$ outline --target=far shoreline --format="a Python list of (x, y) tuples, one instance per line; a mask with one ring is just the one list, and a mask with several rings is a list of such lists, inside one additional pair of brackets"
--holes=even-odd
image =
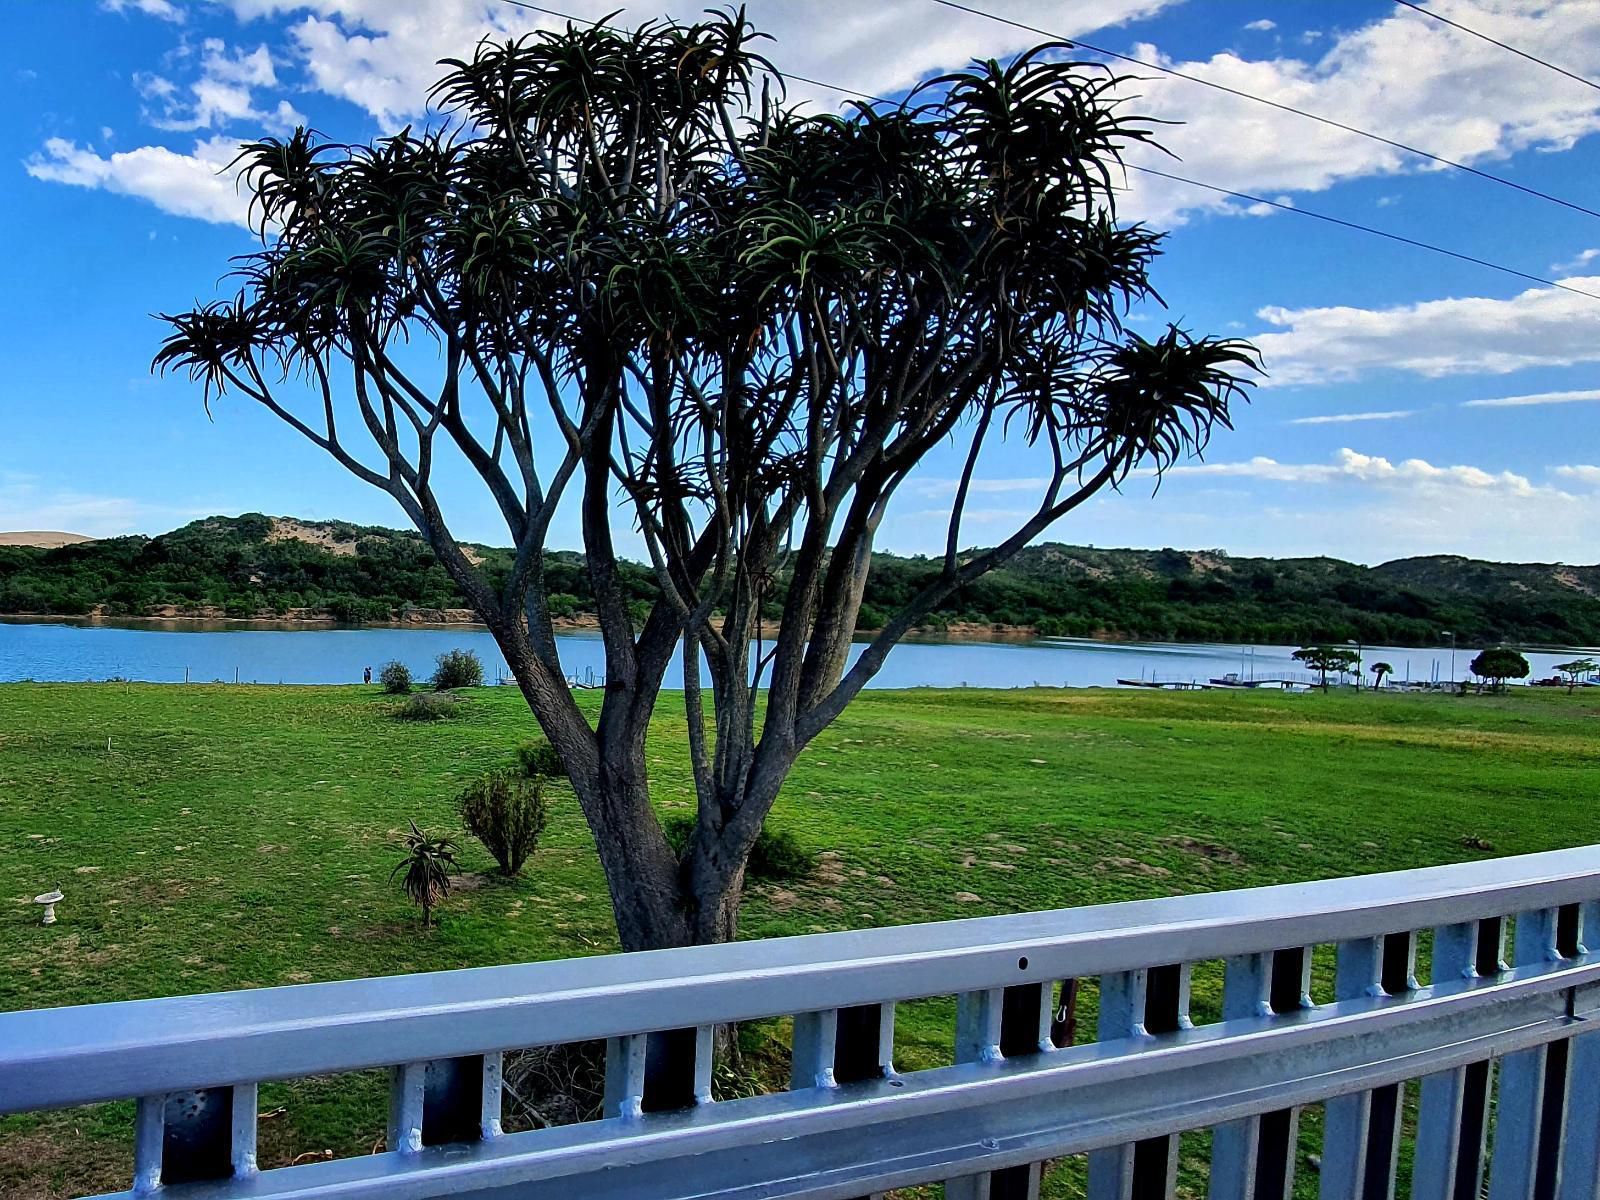
[[(441, 615), (382, 621), (342, 622), (330, 615), (292, 617), (230, 617), (214, 614), (113, 615), (97, 614), (0, 613), (0, 623), (62, 625), (86, 628), (111, 628), (148, 629), (160, 632), (291, 632), (455, 629), (488, 633), (488, 628), (478, 617), (462, 615), (467, 610), (420, 610)], [(1026, 642), (1040, 639), (1037, 627), (998, 624), (954, 623), (946, 627), (917, 627), (908, 637), (917, 641), (988, 642)], [(552, 622), (557, 636), (599, 634), (599, 624), (595, 618), (558, 618)], [(1141, 640), (1124, 634), (1099, 630), (1081, 640), (1128, 642)], [(879, 630), (857, 629), (855, 639), (870, 639)], [(762, 628), (761, 636), (768, 639), (777, 633), (775, 625)]]

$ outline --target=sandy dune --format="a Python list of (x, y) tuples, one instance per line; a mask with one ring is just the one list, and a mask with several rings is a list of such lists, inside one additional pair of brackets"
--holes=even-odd
[(96, 540), (86, 536), (67, 532), (53, 531), (17, 531), (15, 532), (0, 532), (0, 546), (21, 546), (51, 549)]

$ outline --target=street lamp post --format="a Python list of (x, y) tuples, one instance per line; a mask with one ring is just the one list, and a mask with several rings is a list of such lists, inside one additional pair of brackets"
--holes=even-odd
[(1444, 635), (1450, 638), (1451, 652), (1450, 682), (1453, 688), (1456, 681), (1455, 674), (1456, 634), (1452, 631), (1442, 631)]

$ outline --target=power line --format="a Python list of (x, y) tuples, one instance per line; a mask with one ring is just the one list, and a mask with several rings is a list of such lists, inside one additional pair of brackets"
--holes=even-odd
[(1475, 29), (1462, 24), (1409, 0), (1395, 0), (1396, 3), (1419, 14), (1489, 43), (1518, 56), (1599, 91), (1600, 84), (1594, 81)]
[(1151, 168), (1130, 164), (1123, 164), (1127, 169), (1162, 178), (1256, 204), (1318, 220), (1438, 254), (1599, 301), (1600, 293), (1589, 292), (1565, 283), (1505, 266), (1495, 262), (1388, 231), (1283, 202), (1210, 184)]
[(1600, 218), (1600, 211), (1520, 183), (1503, 176), (1448, 158), (1315, 112), (1273, 100), (1191, 73), (1094, 45), (1076, 38), (1065, 38), (1048, 30), (1010, 18), (955, 0), (933, 0), (937, 4), (1066, 43), (1103, 56), (1159, 72), (1326, 125), (1398, 150), (1589, 216)]
[[(1310, 218), (1482, 267), (1504, 274), (1600, 301), (1600, 293), (1592, 293), (1577, 287), (1434, 244), (1327, 214), (1150, 168), (1124, 163), (1125, 169), (1166, 179), (1233, 198)], [(883, 99), (855, 89), (784, 72), (789, 77), (845, 95), (882, 103)], [(509, 4), (553, 16), (592, 25), (603, 25), (607, 22), (578, 17), (523, 0), (503, 0)]]

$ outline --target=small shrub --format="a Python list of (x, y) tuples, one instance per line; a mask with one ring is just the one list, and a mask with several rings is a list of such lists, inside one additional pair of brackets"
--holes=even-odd
[(517, 760), (522, 774), (530, 778), (567, 779), (567, 772), (559, 753), (548, 740), (541, 738), (521, 745), (517, 751)]
[(501, 875), (512, 876), (519, 874), (527, 858), (536, 848), (547, 819), (547, 803), (544, 796), (542, 779), (529, 778), (510, 769), (487, 774), (470, 785), (458, 797), (458, 804), (465, 826), (489, 851), (499, 865)]
[[(777, 882), (786, 882), (805, 878), (815, 870), (815, 859), (790, 832), (766, 827), (759, 833), (747, 866), (747, 875), (752, 878)], [(680, 856), (684, 853), (693, 837), (697, 819), (688, 813), (673, 813), (662, 818), (663, 831), (674, 852)]]
[(397, 661), (390, 661), (382, 666), (379, 673), (379, 680), (385, 693), (393, 695), (410, 695), (413, 685), (412, 672), (404, 664)]
[(413, 694), (393, 710), (393, 716), (400, 720), (423, 722), (437, 721), (455, 716), (459, 701), (453, 696), (434, 693)]
[(484, 677), (482, 664), (476, 653), (469, 650), (455, 649), (439, 655), (436, 661), (436, 670), (432, 678), (432, 687), (437, 691), (442, 691), (482, 686)]
[(402, 873), (401, 888), (411, 900), (422, 908), (425, 928), (431, 924), (431, 914), (434, 907), (449, 894), (450, 876), (459, 870), (453, 855), (458, 845), (449, 838), (432, 838), (419, 829), (415, 822), (410, 821), (410, 832), (404, 835), (402, 842), (406, 854), (391, 871), (391, 880)]

